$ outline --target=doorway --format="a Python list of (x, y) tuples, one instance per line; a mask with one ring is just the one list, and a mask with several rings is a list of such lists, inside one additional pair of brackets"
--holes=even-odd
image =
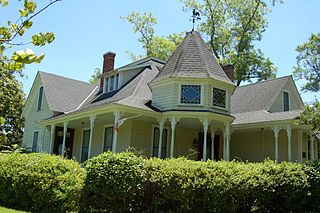
[[(198, 135), (198, 159), (199, 161), (202, 160), (203, 154), (203, 144), (204, 134), (203, 132), (199, 132)], [(214, 160), (218, 161), (219, 159), (219, 155), (220, 145), (219, 140), (220, 136), (219, 135), (215, 135), (214, 138)], [(211, 159), (211, 144), (212, 146), (211, 139), (211, 134), (207, 134), (207, 159)]]
[[(63, 127), (56, 127), (55, 133), (55, 137), (53, 150), (53, 154), (60, 155), (61, 155), (62, 150), (63, 138)], [(67, 128), (66, 140), (66, 144), (64, 156), (70, 159), (72, 158), (73, 143), (74, 135), (74, 129)]]

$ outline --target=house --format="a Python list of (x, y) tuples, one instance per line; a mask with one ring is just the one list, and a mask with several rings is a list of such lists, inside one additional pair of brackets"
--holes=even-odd
[(278, 161), (301, 161), (318, 158), (319, 146), (318, 140), (309, 132), (308, 127), (296, 124), (296, 119), (304, 106), (295, 84), (291, 76), (287, 76), (238, 87), (233, 82), (233, 73), (232, 66), (221, 67), (197, 31), (188, 32), (181, 44), (167, 62), (152, 58), (146, 58), (114, 69), (115, 53), (109, 52), (103, 55), (103, 72), (99, 84), (95, 85), (43, 72), (38, 72), (27, 100), (23, 113), (25, 120), (25, 127), (23, 145), (35, 151), (57, 154), (64, 154), (69, 158), (73, 157), (82, 162), (91, 157), (108, 150), (115, 152), (125, 151), (129, 147), (133, 147), (149, 157), (153, 156), (162, 158), (184, 156), (194, 160), (219, 159), (231, 160), (235, 159), (253, 161), (262, 161), (266, 158), (274, 159)]

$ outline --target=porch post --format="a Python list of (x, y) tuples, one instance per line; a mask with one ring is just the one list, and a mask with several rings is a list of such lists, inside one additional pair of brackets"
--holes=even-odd
[(117, 135), (118, 133), (116, 129), (116, 126), (120, 118), (120, 113), (121, 112), (118, 111), (114, 112), (114, 119), (115, 117), (114, 126), (114, 130), (113, 139), (112, 148), (112, 152), (116, 153), (117, 139)]
[(63, 134), (63, 138), (62, 151), (61, 155), (64, 156), (65, 148), (66, 141), (66, 137), (67, 131), (68, 121), (64, 121), (63, 126), (64, 124)]
[(306, 150), (306, 160), (309, 160), (309, 146), (308, 148), (309, 141), (307, 137), (306, 139), (306, 144), (305, 142)]
[(214, 160), (214, 140), (216, 128), (212, 126), (211, 127), (211, 160)]
[(310, 160), (314, 160), (314, 137), (311, 133), (310, 136), (310, 156), (311, 154)]
[(50, 140), (49, 149), (49, 153), (51, 154), (53, 153), (54, 139), (55, 125), (56, 124), (51, 124), (50, 133)]
[(286, 129), (288, 140), (288, 162), (291, 162), (292, 160), (291, 145), (291, 135), (292, 131), (291, 130), (291, 126), (288, 125)]
[(93, 131), (94, 125), (95, 115), (92, 115), (89, 117), (90, 121), (90, 134), (89, 141), (88, 154), (88, 158), (92, 157), (91, 156), (92, 138), (93, 140)]
[(225, 128), (224, 129), (224, 160), (229, 161), (230, 159), (230, 124), (228, 123), (224, 123)]
[(204, 134), (203, 145), (203, 155), (202, 160), (205, 161), (207, 160), (207, 135), (209, 122), (207, 118), (206, 118), (202, 121), (203, 125)]
[(278, 128), (277, 126), (273, 128), (275, 140), (275, 161), (279, 161), (278, 150), (278, 146), (279, 132), (280, 131), (279, 126)]
[(170, 152), (170, 158), (173, 158), (174, 146), (174, 141), (175, 129), (176, 125), (179, 120), (180, 119), (178, 119), (174, 117), (173, 117), (170, 119), (171, 123), (171, 137)]
[(40, 134), (38, 140), (38, 146), (39, 144), (38, 148), (39, 146), (38, 150), (39, 148), (38, 152), (43, 152), (43, 151), (42, 147), (43, 149), (44, 135), (45, 127), (41, 125), (40, 128)]
[(159, 122), (159, 139), (158, 148), (159, 146), (158, 151), (158, 158), (161, 158), (162, 140), (162, 136), (164, 124), (165, 120), (161, 119)]
[(298, 162), (302, 162), (302, 146), (303, 136), (302, 129), (298, 129), (298, 154), (297, 152), (298, 156)]
[(318, 141), (314, 141), (315, 147), (315, 160), (319, 159), (318, 158)]

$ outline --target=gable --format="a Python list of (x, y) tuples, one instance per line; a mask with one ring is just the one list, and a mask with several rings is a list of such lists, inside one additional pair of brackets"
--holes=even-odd
[(291, 76), (290, 77), (286, 82), (277, 95), (276, 99), (274, 101), (268, 111), (273, 112), (282, 112), (283, 110), (283, 92), (288, 92), (289, 94), (289, 110), (300, 110), (304, 108), (304, 105), (300, 95), (294, 82)]

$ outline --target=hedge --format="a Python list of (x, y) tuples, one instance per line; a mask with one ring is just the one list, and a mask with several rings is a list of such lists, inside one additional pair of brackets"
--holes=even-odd
[(34, 212), (75, 212), (79, 210), (79, 200), (83, 186), (85, 176), (85, 172), (77, 162), (65, 159), (59, 156), (53, 156), (42, 153), (36, 153), (32, 154), (0, 154), (0, 201), (1, 205)]
[(87, 172), (81, 203), (81, 211), (86, 212), (193, 212), (291, 212), (319, 211), (319, 192), (320, 184), (318, 171), (313, 166), (295, 163), (276, 163), (272, 161), (267, 161), (263, 163), (229, 162), (222, 161), (218, 162), (209, 161), (204, 163), (188, 160), (184, 158), (160, 160), (155, 158), (147, 159), (129, 153), (113, 154), (109, 152), (90, 159), (86, 164)]

